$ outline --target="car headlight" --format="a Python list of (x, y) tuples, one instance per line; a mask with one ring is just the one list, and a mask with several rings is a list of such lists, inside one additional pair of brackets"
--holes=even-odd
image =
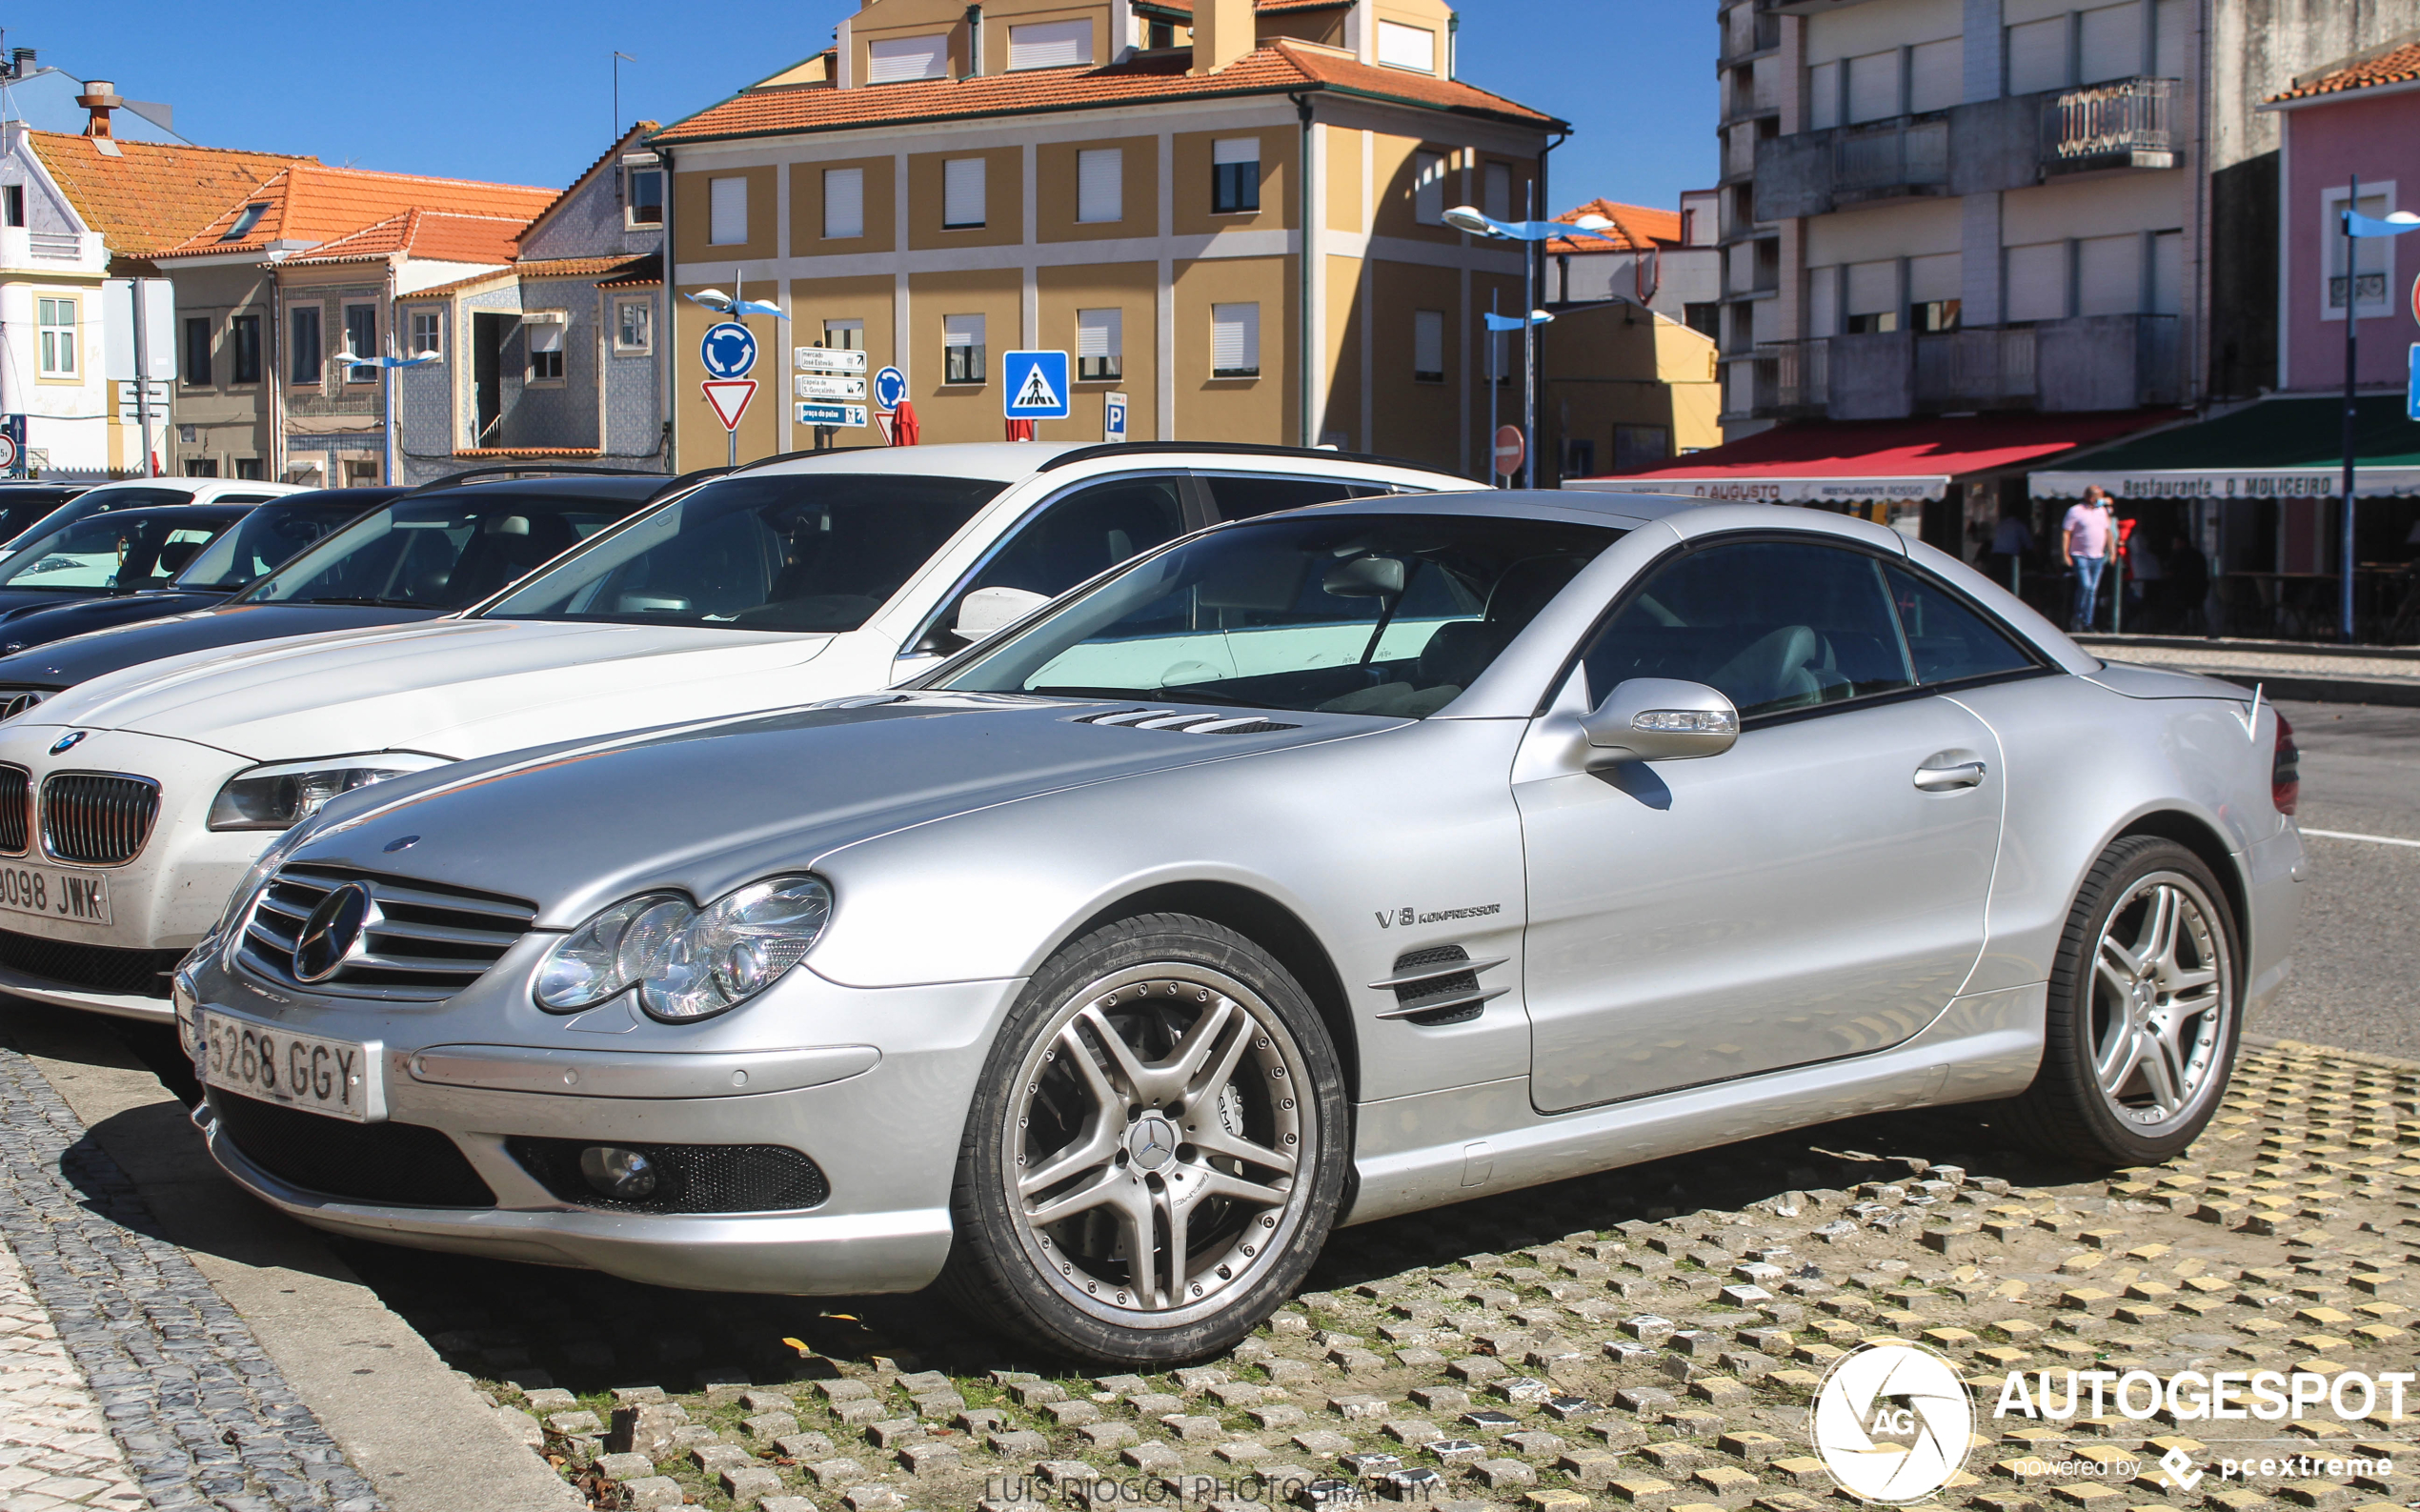
[(332, 798), (368, 784), (450, 763), (447, 758), (419, 753), (389, 752), (255, 767), (230, 779), (213, 800), (207, 823), (212, 831), (286, 830), (313, 816)]
[(555, 944), (541, 966), (535, 990), (538, 1005), (551, 1012), (573, 1012), (597, 1005), (635, 986), (643, 1011), (663, 1021), (681, 1022), (715, 1017), (761, 992), (805, 957), (828, 922), (832, 901), (829, 886), (814, 876), (781, 876), (751, 883), (698, 910), (682, 895), (658, 891), (625, 899), (598, 913)]

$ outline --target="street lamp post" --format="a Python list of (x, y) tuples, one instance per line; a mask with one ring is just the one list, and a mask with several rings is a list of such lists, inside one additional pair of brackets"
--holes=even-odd
[[(776, 304), (744, 298), (744, 280), (735, 267), (734, 293), (711, 288), (683, 295), (691, 302), (731, 317), (741, 317), (753, 313), (769, 314), (776, 319), (776, 341), (779, 347), (778, 323), (788, 318)], [(736, 431), (735, 427), (729, 432), (727, 439), (727, 462), (730, 467), (736, 467)], [(774, 403), (786, 416), (788, 396), (777, 392)], [(782, 444), (776, 450), (785, 450), (788, 434), (786, 427), (782, 433)], [(784, 371), (776, 359), (776, 373)]]
[(440, 360), (437, 353), (425, 351), (407, 357), (389, 356), (362, 357), (345, 350), (333, 359), (337, 365), (369, 366), (381, 370), (382, 400), (385, 412), (384, 420), (385, 442), (384, 447), (385, 481), (391, 485), (397, 483), (398, 467), (397, 422), (393, 393), (393, 373), (396, 369), (416, 367)]
[(2396, 236), (2420, 228), (2420, 214), (2399, 211), (2381, 220), (2358, 213), (2358, 174), (2350, 177), (2342, 219), (2345, 257), (2345, 360), (2341, 524), (2340, 640), (2350, 644), (2355, 635), (2355, 568), (2356, 366), (2359, 273), (2355, 254), (2355, 239)]
[(1536, 456), (1535, 417), (1537, 397), (1535, 328), (1552, 316), (1535, 309), (1535, 243), (1578, 234), (1616, 241), (1614, 223), (1603, 216), (1587, 213), (1571, 222), (1527, 220), (1509, 222), (1495, 219), (1466, 204), (1443, 212), (1444, 222), (1471, 234), (1523, 243), (1524, 261), (1524, 309), (1530, 312), (1526, 321), (1489, 314), (1490, 331), (1521, 329), (1524, 332), (1523, 418), (1524, 467), (1523, 487), (1535, 487)]

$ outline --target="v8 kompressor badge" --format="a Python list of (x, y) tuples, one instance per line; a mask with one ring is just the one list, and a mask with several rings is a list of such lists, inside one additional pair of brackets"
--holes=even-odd
[(1487, 917), (1501, 913), (1502, 906), (1500, 902), (1423, 913), (1412, 906), (1377, 911), (1375, 916), (1380, 928), (1404, 927)]

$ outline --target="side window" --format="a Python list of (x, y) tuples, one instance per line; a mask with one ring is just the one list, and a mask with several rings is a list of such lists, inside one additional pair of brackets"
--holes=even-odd
[(1201, 479), (1208, 489), (1220, 518), (1226, 520), (1241, 519), (1301, 507), (1382, 494), (1381, 487), (1316, 479), (1260, 476), (1204, 474)]
[(1939, 587), (1899, 566), (1885, 569), (1907, 644), (1916, 679), (1928, 685), (2032, 668), (2038, 663), (1980, 612), (1966, 605)]
[(1793, 542), (1753, 541), (1691, 550), (1657, 568), (1589, 647), (1584, 657), (1592, 704), (1631, 676), (1669, 677), (1709, 684), (1730, 697), (1744, 717), (1868, 696), (1908, 688), (1913, 682), (1878, 559), (1852, 550)]
[(1139, 477), (1107, 482), (1065, 495), (1021, 525), (1003, 547), (967, 585), (968, 590), (1000, 586), (1052, 597), (1138, 554), (1174, 539), (1187, 532), (1179, 477)]

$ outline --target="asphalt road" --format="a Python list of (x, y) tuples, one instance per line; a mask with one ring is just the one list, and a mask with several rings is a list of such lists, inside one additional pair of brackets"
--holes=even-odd
[(2247, 1023), (2250, 1031), (2420, 1060), (2420, 847), (2309, 834), (2312, 829), (2420, 842), (2420, 709), (2292, 703), (2283, 705), (2302, 753), (2302, 796), (2298, 817), (2306, 832), (2309, 869), (2292, 975), (2277, 1000)]

